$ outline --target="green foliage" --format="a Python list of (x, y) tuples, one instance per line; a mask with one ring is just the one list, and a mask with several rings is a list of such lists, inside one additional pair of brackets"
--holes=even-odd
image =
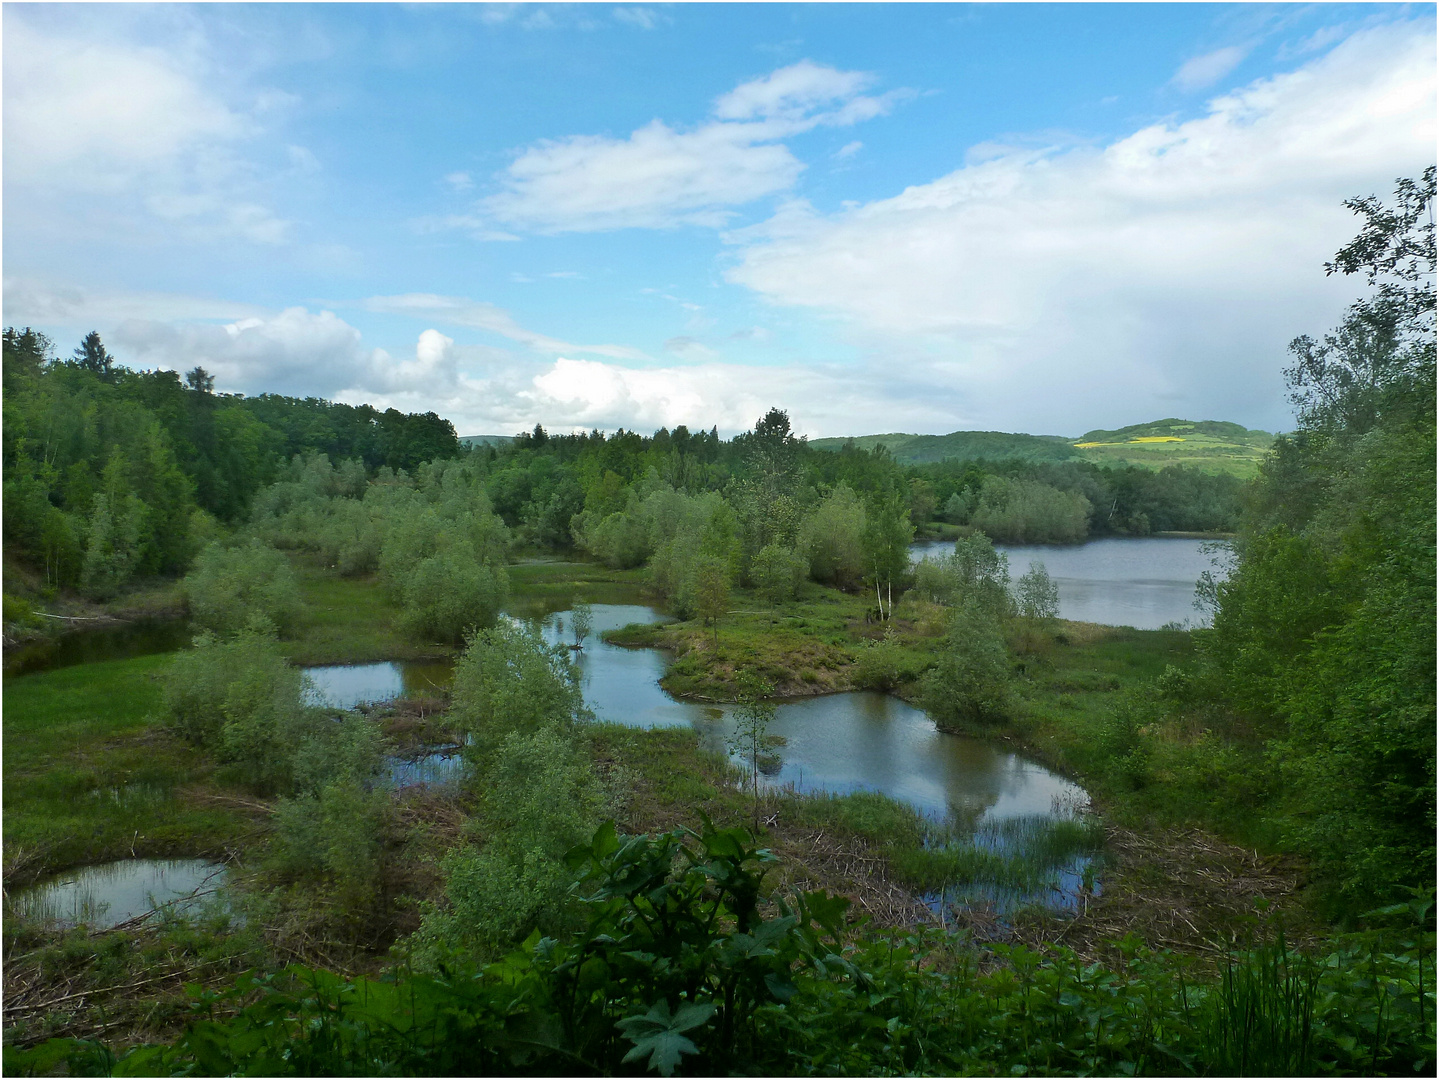
[[(814, 892), (761, 904), (764, 871), (774, 858), (735, 829), (623, 837), (608, 823), (570, 854), (583, 918), (575, 932), (558, 938), (533, 935), (503, 959), (479, 971), (348, 980), (320, 971), (292, 967), (282, 976), (244, 977), (229, 994), (202, 996), (192, 1022), (173, 1044), (136, 1048), (114, 1062), (117, 1075), (448, 1075), (622, 1073), (627, 1065), (699, 1075), (1029, 1075), (1425, 1075), (1434, 1065), (1434, 933), (1413, 926), (1340, 938), (1314, 957), (1298, 954), (1272, 929), (1222, 957), (1220, 978), (1205, 976), (1192, 960), (1120, 940), (1115, 963), (1086, 963), (1062, 945), (1043, 955), (1022, 946), (996, 945), (979, 955), (939, 931), (908, 937), (846, 932), (844, 900)], [(69, 1042), (7, 1053), (7, 1073), (112, 1060), (98, 1044)]]
[(494, 624), (508, 595), (507, 577), (503, 567), (478, 563), (469, 544), (462, 542), (416, 563), (401, 591), (403, 606), (401, 624), (408, 633), (423, 640), (458, 642), (474, 629)]
[(929, 663), (928, 658), (896, 640), (863, 641), (854, 651), (855, 660), (851, 676), (856, 688), (888, 692), (918, 678)]
[(1012, 667), (999, 620), (979, 602), (966, 601), (954, 608), (940, 654), (921, 682), (921, 701), (940, 726), (972, 722), (987, 723), (1006, 718), (1011, 708)]
[(1042, 562), (1032, 562), (1028, 571), (1017, 580), (1014, 589), (1014, 600), (1016, 611), (1021, 617), (1035, 619), (1057, 619), (1059, 612), (1059, 597), (1058, 586), (1051, 578)]
[(1218, 609), (1206, 645), (1213, 680), (1234, 708), (1252, 717), (1271, 738), (1270, 753), (1285, 782), (1286, 798), (1276, 820), (1291, 842), (1315, 861), (1326, 886), (1352, 906), (1397, 895), (1401, 887), (1431, 880), (1434, 874), (1435, 764), (1435, 528), (1434, 231), (1426, 209), (1434, 197), (1433, 169), (1420, 181), (1400, 181), (1393, 211), (1370, 198), (1346, 204), (1366, 218), (1365, 230), (1326, 269), (1366, 273), (1378, 292), (1352, 306), (1343, 324), (1321, 344), (1301, 337), (1290, 348), (1297, 360), (1287, 373), (1301, 421), (1295, 437), (1278, 441), (1256, 484), (1235, 546), (1236, 562), (1227, 579), (1210, 587)]
[(503, 621), (472, 636), (453, 670), (451, 720), (473, 738), (472, 752), (481, 760), (510, 732), (529, 734), (550, 723), (571, 724), (586, 714), (575, 667), (566, 648), (547, 646), (534, 626)]
[(809, 558), (810, 575), (817, 581), (844, 589), (853, 589), (859, 586), (865, 574), (864, 540), (867, 528), (867, 517), (863, 500), (847, 485), (839, 483), (804, 520), (799, 531), (798, 546)]
[(988, 538), (982, 533), (971, 533), (958, 539), (951, 554), (936, 559), (927, 557), (915, 567), (914, 591), (927, 600), (949, 606), (973, 604), (1000, 618), (1010, 614), (1012, 603), (1009, 592), (1010, 580), (1007, 554), (996, 550)]
[(905, 575), (909, 567), (908, 547), (914, 536), (914, 525), (910, 519), (905, 499), (898, 490), (874, 499), (868, 509), (863, 539), (865, 579), (875, 588), (878, 611), (886, 618), (892, 615), (894, 582)]
[(301, 616), (302, 608), (298, 587), (288, 561), (283, 554), (257, 540), (230, 548), (218, 542), (210, 544), (197, 559), (194, 568), (183, 582), (192, 618), (199, 627), (220, 635), (232, 634), (248, 626), (266, 625), (283, 634), (292, 632)]
[(739, 754), (748, 764), (755, 827), (758, 828), (759, 788), (762, 759), (779, 744), (776, 738), (768, 733), (776, 715), (776, 705), (763, 697), (773, 689), (766, 684), (754, 684), (733, 713), (734, 732), (727, 742), (730, 752)]
[[(301, 706), (302, 674), (286, 663), (272, 634), (259, 629), (246, 629), (227, 641), (206, 632), (195, 639), (195, 648), (175, 654), (162, 678), (164, 711), (172, 727), (194, 744), (217, 748), (246, 741), (242, 731), (251, 731), (257, 739), (261, 730), (274, 724), (289, 730)], [(227, 738), (227, 729), (233, 729), (236, 734)], [(257, 769), (265, 764), (257, 760)]]
[(997, 541), (1012, 543), (1077, 543), (1087, 538), (1089, 518), (1092, 508), (1088, 499), (1077, 493), (1060, 490), (1038, 481), (990, 476), (985, 478), (979, 494), (979, 500), (970, 517), (970, 523)]
[(320, 784), (318, 792), (280, 800), (275, 814), (275, 833), (270, 862), (280, 873), (321, 883), (330, 904), (345, 918), (359, 919), (375, 905), (382, 853), (382, 832), (390, 812), (389, 795), (355, 773), (344, 771)]
[(751, 567), (751, 577), (756, 587), (771, 604), (779, 604), (796, 598), (801, 584), (808, 575), (808, 560), (791, 549), (778, 544), (770, 544), (761, 549), (756, 555)]
[(478, 787), (482, 797), (474, 828), (485, 835), (484, 846), (471, 845), (452, 850), (443, 860), (446, 882), (443, 904), (426, 907), (421, 926), (406, 946), (416, 964), (429, 970), (495, 958), (538, 927), (549, 934), (574, 927), (568, 898), (572, 877), (563, 860), (568, 851), (593, 831), (603, 811), (604, 795), (586, 754), (563, 724), (553, 723), (532, 732), (513, 731), (506, 735), (481, 771)]
[(108, 599), (137, 576), (181, 573), (199, 546), (189, 527), (197, 509), (226, 524), (241, 520), (256, 492), (271, 481), (283, 461), (306, 450), (352, 459), (360, 473), (383, 466), (413, 469), (426, 460), (460, 453), (450, 424), (431, 414), (421, 417), (307, 399), (215, 395), (202, 368), (193, 370), (186, 384), (172, 371), (136, 372), (115, 363), (96, 333), (89, 333), (72, 360), (55, 360), (53, 343), (31, 329), (5, 331), (4, 457), (5, 539), (23, 561), (44, 572), (48, 585), (81, 586), (96, 599)]
[(728, 611), (730, 595), (730, 577), (728, 567), (716, 557), (708, 556), (699, 560), (694, 568), (694, 613), (713, 627), (717, 643), (719, 621)]
[(593, 610), (590, 604), (583, 600), (578, 600), (572, 605), (570, 622), (576, 648), (582, 649), (585, 639), (590, 636), (593, 626)]

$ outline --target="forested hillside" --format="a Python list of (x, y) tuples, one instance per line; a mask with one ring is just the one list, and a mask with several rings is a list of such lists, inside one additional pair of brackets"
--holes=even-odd
[(906, 465), (881, 446), (820, 452), (792, 435), (787, 414), (775, 410), (752, 431), (725, 442), (714, 431), (551, 435), (538, 426), (530, 434), (462, 447), (450, 424), (432, 414), (410, 415), (313, 399), (215, 394), (205, 372), (134, 371), (115, 363), (94, 333), (66, 360), (57, 359), (43, 334), (11, 328), (4, 338), (6, 550), (14, 565), (30, 567), (46, 587), (77, 587), (94, 598), (110, 597), (137, 576), (181, 573), (203, 544), (246, 515), (257, 490), (281, 477), (282, 467), (300, 453), (323, 453), (335, 462), (353, 461), (371, 477), (379, 468), (411, 473), (422, 462), (467, 455), (495, 509), (521, 541), (550, 549), (582, 548), (617, 566), (640, 565), (674, 537), (652, 533), (648, 520), (662, 491), (683, 506), (712, 495), (722, 530), (736, 542), (733, 566), (747, 582), (761, 549), (771, 548), (770, 561), (831, 559), (817, 553), (819, 521), (849, 524), (824, 542), (852, 549), (843, 570), (820, 569), (821, 579), (857, 581), (865, 576), (859, 538), (870, 521), (895, 520), (922, 531), (937, 522), (983, 530), (996, 541), (1075, 542), (1093, 536), (1175, 530), (1226, 531), (1236, 523), (1238, 482), (1184, 468), (1097, 467), (1077, 461), (1036, 463), (1007, 454), (1001, 438), (995, 459)]
[(267, 394), (256, 397), (213, 393), (213, 380), (198, 366), (182, 379), (173, 371), (134, 371), (115, 362), (96, 333), (89, 334), (69, 359), (57, 359), (51, 341), (32, 329), (7, 328), (3, 340), (5, 541), (7, 560), (33, 569), (48, 587), (78, 586), (94, 597), (110, 597), (137, 575), (181, 573), (202, 545), (245, 516), (255, 493), (276, 478), (279, 467), (304, 450), (360, 461), (366, 469), (405, 469), (459, 451), (452, 426), (432, 413), (419, 415)]

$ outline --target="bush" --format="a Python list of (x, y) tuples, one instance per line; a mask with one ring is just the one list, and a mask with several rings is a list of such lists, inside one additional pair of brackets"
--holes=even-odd
[(981, 533), (973, 533), (957, 540), (953, 552), (935, 559), (925, 558), (915, 567), (914, 591), (926, 600), (950, 606), (958, 606), (968, 603), (977, 605), (998, 618), (1009, 614), (1011, 610), (1009, 567), (1007, 554), (996, 550), (990, 540)]
[(840, 589), (852, 590), (860, 585), (866, 570), (864, 541), (867, 525), (867, 516), (864, 503), (854, 491), (840, 483), (799, 526), (797, 548), (809, 558), (810, 576), (817, 582), (831, 584)]
[(427, 908), (415, 941), (419, 963), (428, 968), (458, 956), (473, 960), (494, 957), (538, 927), (547, 934), (572, 925), (565, 912), (572, 875), (564, 862), (565, 853), (591, 835), (605, 807), (603, 790), (583, 749), (561, 726), (550, 725), (525, 735), (513, 731), (502, 741), (481, 778), (482, 801), (477, 822), (489, 836), (485, 848), (469, 847), (452, 852), (443, 863), (447, 876), (444, 907)]
[(463, 542), (454, 547), (420, 561), (409, 575), (402, 589), (401, 625), (410, 636), (433, 641), (459, 642), (475, 630), (493, 625), (508, 595), (508, 577), (503, 565), (494, 567), (477, 562), (470, 544)]
[(1042, 562), (1032, 562), (1028, 571), (1016, 582), (1014, 590), (1014, 602), (1016, 610), (1021, 617), (1036, 619), (1056, 618), (1059, 613), (1059, 590)]
[(257, 619), (282, 634), (291, 630), (299, 620), (302, 608), (298, 587), (288, 561), (282, 553), (256, 539), (248, 544), (229, 548), (213, 542), (199, 555), (194, 568), (183, 582), (192, 618), (199, 627), (221, 635), (232, 634), (256, 623)]
[(757, 588), (772, 605), (795, 599), (808, 571), (808, 560), (791, 549), (777, 544), (770, 544), (761, 549), (755, 557), (751, 570), (751, 575)]
[(368, 785), (353, 773), (345, 772), (320, 786), (318, 792), (280, 800), (276, 811), (273, 862), (284, 873), (313, 878), (325, 878), (327, 898), (347, 921), (357, 919), (373, 906), (377, 893), (384, 828), (390, 804), (386, 792)]
[(1059, 490), (1041, 482), (989, 475), (985, 477), (977, 506), (969, 522), (995, 540), (1012, 543), (1078, 543), (1086, 538), (1091, 504), (1083, 495)]
[(235, 764), (244, 780), (261, 790), (286, 790), (291, 785), (293, 752), (312, 723), (312, 712), (302, 702), (303, 675), (285, 662), (272, 635), (250, 628), (227, 642), (205, 633), (195, 639), (195, 649), (177, 654), (163, 676), (163, 698), (170, 723), (184, 737), (213, 751), (220, 760)]
[(589, 714), (584, 706), (577, 673), (567, 648), (547, 645), (533, 626), (503, 621), (491, 629), (474, 634), (454, 668), (450, 718), (474, 739), (469, 752), (482, 764), (490, 751), (510, 732), (529, 734), (548, 724), (568, 725)]
[(921, 682), (921, 701), (940, 726), (957, 722), (990, 722), (1006, 718), (1011, 702), (1012, 667), (998, 619), (979, 603), (970, 600), (955, 609), (939, 657)]

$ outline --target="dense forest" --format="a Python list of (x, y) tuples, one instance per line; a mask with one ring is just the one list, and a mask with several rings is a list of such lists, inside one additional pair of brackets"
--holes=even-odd
[(94, 596), (111, 596), (135, 575), (182, 573), (202, 545), (245, 516), (256, 492), (273, 481), (281, 464), (305, 450), (358, 461), (368, 470), (413, 468), (421, 462), (454, 455), (459, 447), (451, 424), (432, 414), (410, 415), (313, 399), (215, 394), (211, 377), (199, 366), (182, 378), (173, 371), (134, 371), (115, 362), (97, 333), (88, 334), (70, 359), (58, 359), (48, 337), (31, 329), (6, 328), (3, 341), (3, 386), (5, 539), (7, 553), (41, 574), (47, 586), (79, 586)]
[[(200, 815), (227, 804), (258, 815), (223, 841), (255, 852), (241, 940), (172, 929), (154, 945), (246, 972), (229, 992), (204, 992), (179, 1027), (121, 1057), (100, 1037), (46, 1041), (38, 1024), (6, 1070), (274, 1075), (606, 1072), (1272, 1075), (1432, 1073), (1434, 1063), (1435, 685), (1435, 173), (1399, 182), (1395, 201), (1351, 200), (1363, 228), (1324, 270), (1365, 280), (1369, 291), (1323, 339), (1295, 338), (1287, 371), (1299, 424), (1275, 442), (1257, 478), (1018, 456), (903, 464), (882, 446), (811, 447), (777, 407), (732, 440), (715, 431), (554, 435), (537, 426), (507, 445), (462, 447), (446, 421), (318, 401), (215, 394), (206, 373), (132, 372), (114, 363), (94, 333), (65, 361), (32, 329), (4, 333), (7, 618), (77, 594), (97, 605), (155, 580), (179, 578), (196, 641), (134, 679), (145, 716), (214, 790), (184, 811), (197, 833), (231, 828)], [(1081, 779), (1109, 818), (1155, 838), (1115, 879), (1136, 894), (1161, 889), (1178, 840), (1218, 834), (1293, 873), (1298, 943), (1239, 886), (1243, 910), (1182, 942), (1139, 928), (1081, 943), (1062, 919), (905, 929), (830, 893), (803, 845), (832, 830), (846, 837), (845, 857), (924, 896), (960, 880), (996, 883), (1025, 869), (1005, 851), (958, 839), (889, 800), (759, 792), (773, 694), (883, 690), (921, 705), (942, 731), (1016, 742)], [(1168, 531), (1233, 534), (1228, 574), (1202, 582), (1212, 629), (1121, 632), (1059, 620), (1055, 585), (1039, 565), (1013, 582), (1000, 543), (1061, 543)], [(611, 641), (673, 649), (666, 688), (737, 706), (747, 775), (682, 734), (593, 723), (575, 660), (592, 628), (583, 590), (567, 600), (573, 645), (545, 641), (537, 624), (503, 616), (521, 589), (541, 595), (584, 586), (641, 589), (675, 621), (618, 630)], [(396, 640), (456, 657), (448, 690), (390, 710), (328, 711), (306, 697), (293, 650), (330, 651), (340, 609), (357, 625), (393, 616), (395, 638), (353, 649), (372, 659)], [(392, 743), (439, 732), (469, 770), (457, 796), (394, 798), (379, 778)], [(135, 843), (119, 810), (90, 837), (52, 837), (32, 812), (35, 866)], [(93, 962), (84, 934), (57, 944), (25, 927), (6, 939), (60, 972)], [(1122, 834), (1078, 820), (1044, 830), (1040, 845), (1095, 855)], [(910, 563), (910, 543), (921, 533), (955, 540), (945, 556)], [(30, 778), (37, 806), (61, 806), (61, 781)], [(1219, 872), (1196, 861), (1180, 892), (1202, 891)]]

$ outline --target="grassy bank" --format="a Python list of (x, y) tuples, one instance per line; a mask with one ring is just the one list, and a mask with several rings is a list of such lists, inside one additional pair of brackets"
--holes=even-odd
[(168, 659), (162, 655), (78, 666), (5, 679), (4, 774), (4, 876), (7, 887), (70, 866), (130, 856), (219, 854), (242, 841), (251, 827), (246, 818), (218, 801), (212, 765), (205, 757), (155, 724), (161, 696), (156, 676)]

